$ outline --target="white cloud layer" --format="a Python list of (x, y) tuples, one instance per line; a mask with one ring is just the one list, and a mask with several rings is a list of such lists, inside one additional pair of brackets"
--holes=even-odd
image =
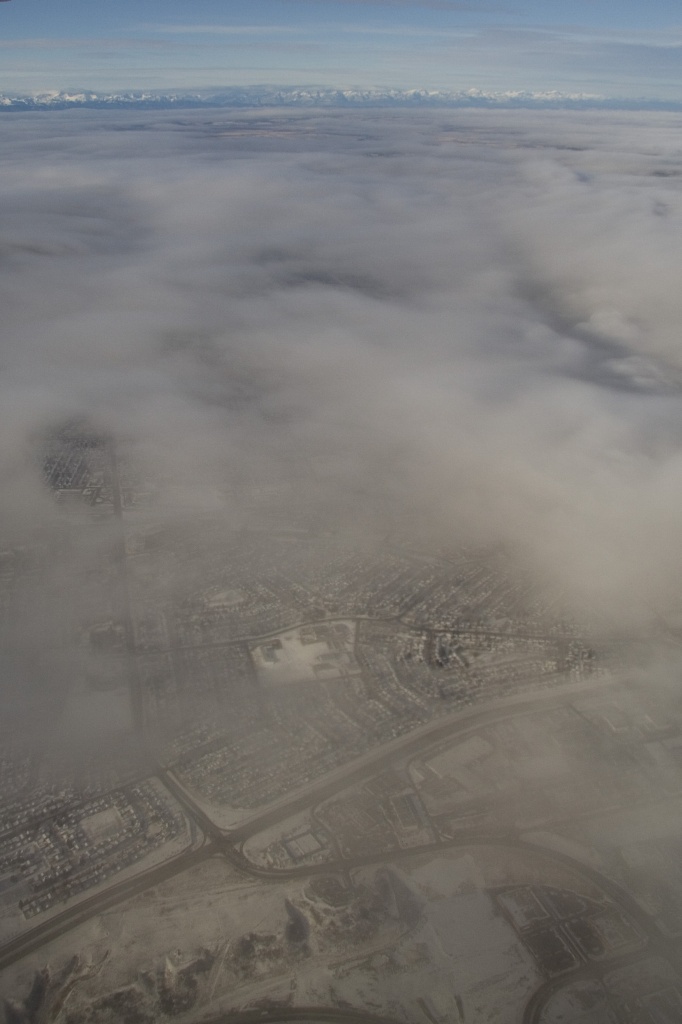
[(330, 113), (113, 115), (18, 115), (6, 124), (0, 190), (5, 216), (0, 235), (3, 330), (0, 430), (1, 515), (7, 537), (54, 521), (55, 511), (41, 487), (33, 450), (36, 432), (65, 416), (84, 415), (132, 441), (148, 470), (167, 487), (168, 501), (187, 494), (197, 509), (214, 508), (216, 489), (225, 495), (226, 526), (243, 523), (246, 486), (296, 476), (293, 515), (304, 505), (323, 528), (353, 532), (369, 544), (406, 529), (434, 548), (466, 542), (500, 545), (563, 593), (574, 613), (631, 631), (679, 614), (682, 478), (682, 294), (679, 287), (682, 164), (678, 116), (506, 112)]

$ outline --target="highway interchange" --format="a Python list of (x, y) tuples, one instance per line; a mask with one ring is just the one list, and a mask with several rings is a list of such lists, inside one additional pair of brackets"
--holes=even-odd
[[(398, 761), (404, 762), (439, 741), (461, 737), (501, 720), (562, 707), (577, 695), (615, 687), (614, 681), (602, 679), (586, 683), (554, 686), (550, 689), (467, 708), (422, 725), (250, 814), (246, 814), (233, 829), (221, 829), (168, 767), (157, 762), (154, 773), (182, 807), (197, 840), (181, 854), (107, 887), (52, 915), (0, 947), (0, 971), (44, 947), (90, 919), (212, 858), (224, 858), (237, 873), (267, 883), (339, 872), (347, 873), (354, 869), (459, 847), (492, 846), (501, 849), (525, 849), (561, 865), (597, 888), (630, 917), (643, 937), (644, 949), (608, 957), (598, 963), (584, 963), (574, 969), (544, 982), (530, 998), (523, 1013), (523, 1024), (540, 1024), (547, 1001), (562, 987), (573, 982), (601, 978), (606, 971), (634, 962), (645, 953), (658, 955), (682, 969), (680, 944), (663, 935), (654, 920), (622, 886), (568, 855), (523, 843), (515, 834), (495, 836), (470, 834), (461, 840), (440, 838), (421, 846), (358, 857), (347, 857), (319, 864), (275, 869), (254, 865), (244, 853), (244, 844), (253, 836), (315, 806)], [(144, 734), (144, 727), (127, 574), (119, 477), (113, 445), (111, 455), (115, 516), (119, 524), (116, 559), (118, 581), (116, 588), (124, 628), (133, 721), (138, 732)], [(355, 1021), (359, 1024), (390, 1024), (377, 1017), (316, 1007), (260, 1014), (259, 1021)], [(229, 1024), (249, 1024), (255, 1018), (249, 1013), (229, 1017)], [(208, 1018), (204, 1024), (227, 1024), (225, 1017)]]
[[(467, 710), (417, 730), (311, 784), (251, 817), (231, 830), (221, 830), (168, 770), (158, 765), (158, 778), (166, 785), (200, 833), (198, 845), (125, 881), (112, 884), (14, 938), (0, 949), (0, 969), (4, 969), (99, 914), (213, 857), (224, 857), (235, 871), (266, 883), (350, 870), (446, 849), (484, 845), (532, 851), (570, 868), (572, 872), (600, 889), (635, 922), (645, 941), (646, 952), (658, 954), (682, 968), (680, 945), (662, 934), (654, 921), (626, 891), (604, 875), (565, 854), (533, 847), (511, 835), (498, 837), (467, 835), (466, 840), (439, 840), (424, 846), (309, 866), (303, 865), (277, 871), (252, 864), (241, 850), (248, 838), (327, 798), (389, 764), (397, 757), (405, 758), (437, 740), (462, 736), (494, 721), (562, 706), (571, 695), (585, 690), (585, 686), (573, 687), (528, 699), (512, 698), (493, 706)], [(523, 1024), (541, 1024), (543, 1007), (560, 988), (574, 981), (600, 977), (606, 971), (635, 961), (643, 955), (641, 950), (611, 957), (597, 964), (584, 964), (559, 977), (549, 979), (534, 993), (524, 1012)], [(601, 683), (606, 690), (614, 684)], [(311, 1019), (299, 1013), (297, 1019)]]

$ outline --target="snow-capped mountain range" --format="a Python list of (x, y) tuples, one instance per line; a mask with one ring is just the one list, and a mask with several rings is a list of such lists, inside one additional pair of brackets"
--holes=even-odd
[(24, 95), (0, 94), (0, 111), (60, 110), (73, 108), (112, 109), (154, 109), (223, 107), (227, 108), (282, 107), (474, 107), (660, 109), (682, 109), (682, 104), (642, 99), (617, 99), (586, 93), (469, 90), (453, 91), (417, 89), (339, 89), (320, 87), (291, 87), (255, 86), (187, 91), (131, 91), (112, 93), (86, 91), (47, 91)]

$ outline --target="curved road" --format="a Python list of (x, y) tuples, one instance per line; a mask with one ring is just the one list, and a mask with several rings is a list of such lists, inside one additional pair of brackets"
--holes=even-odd
[(399, 1024), (393, 1019), (353, 1010), (324, 1007), (298, 1007), (267, 1010), (251, 1011), (232, 1014), (230, 1013), (203, 1018), (200, 1024), (298, 1024), (303, 1021), (324, 1024)]
[[(326, 874), (415, 856), (449, 848), (483, 845), (520, 849), (559, 863), (596, 886), (629, 915), (645, 938), (645, 950), (670, 959), (672, 943), (662, 935), (654, 921), (622, 887), (588, 866), (564, 854), (522, 842), (511, 836), (440, 840), (420, 848), (379, 851), (375, 855), (280, 870), (261, 868), (249, 861), (240, 849), (243, 842), (255, 833), (364, 779), (372, 769), (377, 770), (388, 760), (413, 755), (426, 743), (430, 745), (459, 732), (465, 733), (502, 717), (527, 714), (564, 703), (575, 693), (596, 688), (594, 683), (534, 696), (517, 696), (484, 708), (471, 708), (408, 734), (344, 767), (260, 812), (228, 833), (219, 828), (171, 773), (159, 767), (158, 777), (209, 839), (200, 849), (186, 852), (135, 877), (113, 885), (24, 933), (0, 948), (0, 970), (36, 950), (99, 913), (218, 854), (243, 874), (276, 883), (289, 878)], [(359, 1024), (395, 1024), (377, 1017), (328, 1008), (295, 1009), (209, 1018), (202, 1024), (266, 1024), (277, 1021), (355, 1021)], [(523, 1024), (539, 1024), (544, 1006), (556, 991), (579, 978), (595, 977), (612, 965), (629, 963), (642, 955), (641, 950), (597, 964), (588, 964), (558, 978), (548, 980), (535, 991), (524, 1010)], [(614, 683), (602, 683), (599, 688), (607, 688)]]

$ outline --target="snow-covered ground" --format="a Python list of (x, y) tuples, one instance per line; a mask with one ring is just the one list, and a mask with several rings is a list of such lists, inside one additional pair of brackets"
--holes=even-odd
[[(581, 882), (562, 869), (552, 874), (551, 862), (542, 855), (480, 846), (406, 858), (386, 869), (374, 866), (355, 871), (347, 900), (329, 903), (319, 885), (303, 879), (262, 882), (246, 878), (218, 856), (106, 912), (3, 973), (0, 989), (13, 998), (25, 998), (35, 972), (49, 962), (53, 978), (74, 954), (101, 967), (77, 981), (67, 1001), (71, 1015), (95, 1007), (100, 997), (127, 988), (156, 1020), (166, 1020), (157, 1000), (167, 963), (185, 964), (208, 953), (211, 967), (198, 978), (197, 1000), (191, 1012), (173, 1018), (184, 1024), (204, 1014), (252, 1006), (265, 996), (289, 1001), (290, 1005), (350, 1005), (410, 1022), (424, 1018), (421, 999), (438, 1021), (456, 1021), (462, 1007), (468, 1024), (514, 1024), (523, 1005), (541, 979), (533, 959), (508, 921), (498, 913), (487, 887), (499, 884), (523, 884), (540, 877), (545, 884), (563, 884), (577, 889)], [(414, 910), (410, 922), (381, 892), (380, 877), (389, 878)], [(308, 922), (309, 933), (303, 945), (293, 942), (289, 934), (290, 906)]]

